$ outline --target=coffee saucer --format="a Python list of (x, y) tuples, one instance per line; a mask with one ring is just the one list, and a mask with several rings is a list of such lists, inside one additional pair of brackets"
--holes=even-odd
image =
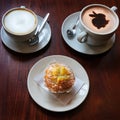
[[(1, 37), (2, 41), (5, 45), (6, 46), (10, 49), (16, 52), (21, 53), (33, 53), (38, 51), (42, 49), (49, 43), (51, 36), (51, 29), (49, 24), (47, 23), (46, 23), (43, 29), (39, 35), (39, 40), (41, 41), (37, 44), (32, 46), (28, 44), (30, 43), (26, 42), (17, 42), (11, 37), (7, 34), (3, 27), (1, 27)], [(43, 19), (42, 17), (38, 16), (38, 24), (42, 24), (41, 23)]]
[(95, 55), (103, 53), (109, 50), (113, 45), (115, 41), (115, 34), (109, 39), (111, 40), (108, 40), (107, 44), (100, 46), (91, 46), (85, 43), (80, 43), (77, 39), (77, 35), (79, 34), (80, 30), (79, 28), (80, 24), (78, 24), (78, 26), (76, 28), (76, 36), (72, 39), (68, 38), (66, 31), (71, 28), (73, 27), (76, 22), (76, 20), (77, 20), (80, 13), (81, 12), (76, 12), (72, 14), (65, 18), (65, 20), (63, 22), (61, 29), (62, 36), (64, 40), (68, 45), (69, 46), (73, 49), (81, 53), (91, 55)]

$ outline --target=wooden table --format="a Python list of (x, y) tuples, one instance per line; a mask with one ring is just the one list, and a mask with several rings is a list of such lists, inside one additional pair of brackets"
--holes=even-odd
[[(108, 1), (102, 0), (98, 2), (97, 0), (37, 0), (13, 0), (9, 1), (5, 0), (0, 0), (0, 20), (2, 19), (2, 15), (9, 9), (14, 7), (23, 5), (33, 10), (37, 14), (43, 17), (48, 12), (50, 12), (49, 23), (51, 28), (52, 34), (51, 40), (47, 46), (43, 49), (37, 52), (30, 54), (25, 54), (17, 53), (11, 50), (5, 46), (2, 42), (1, 37), (0, 40), (0, 99), (0, 120), (120, 120), (120, 44), (120, 26), (116, 32), (116, 38), (115, 43), (109, 51), (99, 55), (86, 55), (76, 51), (70, 48), (65, 42), (62, 37), (61, 32), (61, 27), (64, 20), (67, 16), (75, 12), (79, 11), (85, 6), (92, 3), (97, 3), (104, 4), (110, 7), (114, 5), (118, 7), (117, 13), (120, 18), (120, 0), (110, 0)], [(27, 78), (29, 71), (34, 64), (39, 60), (50, 55), (64, 55), (72, 58), (79, 62), (86, 70), (89, 77), (90, 83), (90, 88), (89, 93), (87, 97), (83, 103), (76, 108), (70, 111), (57, 113), (46, 110), (39, 106), (34, 101), (30, 96), (27, 87)], [(2, 27), (1, 21), (0, 26)]]

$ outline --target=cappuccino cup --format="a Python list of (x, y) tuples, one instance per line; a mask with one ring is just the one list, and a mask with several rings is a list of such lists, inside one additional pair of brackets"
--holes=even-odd
[(37, 16), (33, 11), (29, 9), (24, 7), (25, 6), (20, 6), (22, 7), (13, 8), (9, 10), (3, 15), (2, 19), (2, 23), (3, 27), (7, 34), (11, 37), (16, 41), (17, 41), (21, 42), (26, 41), (34, 35), (38, 25), (38, 20)]
[(118, 27), (119, 25), (119, 19), (116, 13), (115, 12), (117, 9), (118, 8), (114, 6), (110, 8), (104, 5), (100, 4), (90, 4), (82, 9), (79, 16), (80, 30), (80, 32), (77, 38), (80, 43), (87, 43), (88, 45), (97, 46), (103, 45), (107, 43), (113, 35)]

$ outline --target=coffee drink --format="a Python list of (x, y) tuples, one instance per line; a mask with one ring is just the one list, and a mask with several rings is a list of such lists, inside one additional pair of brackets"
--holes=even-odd
[(35, 14), (31, 11), (25, 8), (26, 9), (19, 8), (18, 9), (14, 9), (7, 12), (4, 17), (3, 20), (3, 24), (5, 29), (9, 32), (15, 35), (25, 35), (30, 33), (36, 28), (37, 24), (37, 18)]
[(91, 6), (89, 7), (85, 10), (84, 11), (82, 14), (82, 17), (81, 18), (84, 25), (92, 31), (96, 33), (104, 34), (106, 33), (110, 33), (114, 29), (116, 28), (115, 24), (116, 26), (116, 18), (114, 14), (108, 9), (104, 7), (100, 6)]
[(103, 45), (108, 44), (108, 43), (111, 39), (113, 40), (112, 36), (113, 37), (119, 25), (119, 19), (116, 13), (114, 12), (118, 9), (117, 8), (116, 6), (113, 6), (110, 8), (104, 5), (100, 4), (91, 4), (86, 6), (81, 10), (81, 11), (79, 15), (79, 25), (80, 31), (77, 37), (77, 40), (81, 43), (85, 43), (89, 45), (95, 46), (99, 46)]

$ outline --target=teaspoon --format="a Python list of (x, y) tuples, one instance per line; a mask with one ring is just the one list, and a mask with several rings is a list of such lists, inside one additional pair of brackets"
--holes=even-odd
[(31, 46), (36, 44), (39, 43), (39, 35), (45, 24), (49, 16), (49, 13), (47, 13), (42, 22), (41, 25), (38, 25), (37, 30), (35, 34), (36, 35), (32, 35), (34, 36), (28, 40), (29, 44), (30, 46), (31, 44)]
[(76, 28), (79, 22), (79, 17), (78, 17), (76, 22), (74, 26), (70, 29), (67, 30), (67, 35), (69, 38), (73, 38), (76, 34)]

